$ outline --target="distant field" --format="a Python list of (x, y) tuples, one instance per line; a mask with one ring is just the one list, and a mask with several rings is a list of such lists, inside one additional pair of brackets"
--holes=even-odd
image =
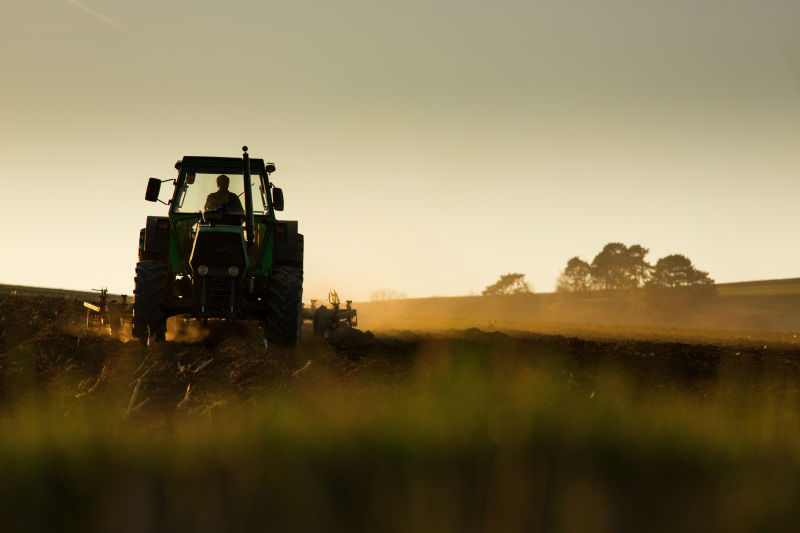
[(567, 324), (639, 328), (653, 328), (738, 331), (771, 331), (800, 332), (800, 279), (788, 279), (719, 284), (715, 291), (684, 289), (641, 289), (634, 291), (592, 291), (581, 293), (541, 293), (523, 296), (503, 297), (484, 297), (480, 296), (412, 299), (357, 303), (360, 323), (367, 329), (383, 330), (402, 329), (441, 329), (470, 327), (504, 329), (518, 329), (547, 332), (563, 330)]
[[(623, 332), (618, 328), (626, 328), (627, 334), (637, 336), (636, 328), (652, 331), (657, 327), (672, 338), (722, 338), (718, 331), (757, 332), (756, 337), (763, 336), (763, 332), (800, 332), (800, 278), (717, 284), (715, 294), (699, 293), (683, 290), (642, 290), (618, 293), (595, 291), (584, 293), (542, 293), (521, 297), (488, 298), (479, 296), (427, 298), (355, 303), (362, 328), (378, 331), (411, 329), (416, 330), (437, 330), (474, 327), (492, 330), (523, 330), (562, 334), (584, 331), (588, 325), (595, 335), (604, 334), (599, 328), (612, 328), (614, 336)], [(0, 284), (0, 296), (14, 292), (22, 295), (56, 297), (93, 301), (97, 299), (97, 292)], [(120, 301), (120, 295), (111, 294), (112, 300)], [(130, 294), (127, 301), (132, 302)]]
[[(720, 296), (789, 296), (800, 295), (800, 278), (782, 279), (723, 283), (715, 285)], [(0, 294), (7, 294), (15, 291), (20, 294), (35, 296), (41, 296), (64, 297), (80, 299), (97, 298), (97, 291), (15, 285), (0, 284)], [(477, 299), (482, 300), (480, 297), (468, 296), (466, 297), (434, 297), (417, 299), (413, 301), (439, 301), (446, 300), (456, 302), (464, 302)], [(592, 292), (579, 296), (583, 301), (587, 302), (604, 300), (608, 297), (601, 292)], [(554, 293), (539, 293), (540, 297), (551, 299), (559, 297)], [(109, 293), (110, 297), (117, 299), (122, 295)], [(128, 299), (132, 302), (132, 295), (127, 295)]]
[(793, 278), (789, 279), (771, 280), (717, 284), (718, 293), (721, 295), (800, 295), (800, 278)]

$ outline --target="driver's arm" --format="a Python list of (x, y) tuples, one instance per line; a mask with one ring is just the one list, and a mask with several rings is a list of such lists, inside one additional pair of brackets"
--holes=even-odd
[(234, 193), (232, 195), (230, 205), (229, 203), (229, 208), (232, 214), (244, 214), (245, 212), (242, 206), (242, 204), (238, 196)]

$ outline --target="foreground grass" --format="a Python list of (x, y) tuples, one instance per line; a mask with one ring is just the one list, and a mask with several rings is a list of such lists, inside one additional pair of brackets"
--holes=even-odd
[[(754, 388), (733, 379), (665, 393), (642, 388), (622, 370), (607, 369), (586, 380), (557, 364), (527, 364), (514, 353), (505, 360), (477, 345), (459, 344), (444, 352), (420, 353), (404, 378), (389, 381), (377, 374), (346, 384), (337, 376), (306, 373), (287, 388), (267, 393), (254, 402), (224, 405), (212, 411), (158, 413), (124, 417), (119, 405), (87, 403), (67, 414), (39, 401), (4, 409), (0, 425), (0, 529), (32, 531), (77, 530), (182, 531), (258, 530), (279, 531), (588, 531), (725, 531), (797, 530), (800, 520), (794, 504), (800, 497), (800, 422), (795, 381), (764, 375)], [(527, 354), (541, 361), (554, 354)]]

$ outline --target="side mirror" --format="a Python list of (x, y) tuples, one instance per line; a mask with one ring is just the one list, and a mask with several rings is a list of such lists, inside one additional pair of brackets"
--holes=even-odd
[(284, 197), (282, 191), (282, 189), (278, 188), (273, 188), (272, 193), (273, 207), (275, 211), (284, 211)]
[(154, 202), (158, 201), (160, 190), (161, 184), (161, 180), (151, 177), (149, 179), (146, 191), (145, 198), (146, 201)]

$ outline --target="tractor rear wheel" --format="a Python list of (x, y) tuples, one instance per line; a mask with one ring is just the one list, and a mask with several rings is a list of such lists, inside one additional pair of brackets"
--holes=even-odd
[(272, 270), (268, 280), (267, 289), (267, 306), (265, 326), (267, 339), (274, 344), (281, 346), (297, 346), (300, 340), (301, 323), (303, 272), (300, 268), (288, 266), (276, 266)]
[(166, 319), (162, 309), (167, 273), (167, 265), (161, 261), (149, 260), (138, 261), (136, 268), (135, 285), (134, 292), (135, 298), (133, 306), (133, 327), (132, 332), (134, 337), (145, 340), (150, 336), (160, 339), (164, 338), (166, 331)]

